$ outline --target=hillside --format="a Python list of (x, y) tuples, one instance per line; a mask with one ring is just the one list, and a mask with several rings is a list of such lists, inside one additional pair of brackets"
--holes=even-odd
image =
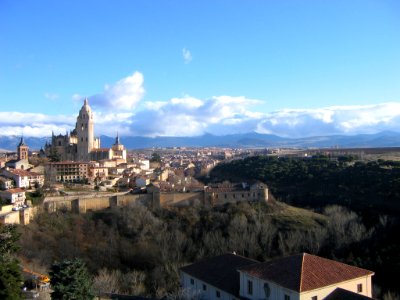
[[(342, 238), (334, 234), (334, 229), (329, 224), (334, 215), (325, 215), (275, 202), (267, 204), (243, 202), (210, 208), (200, 206), (150, 210), (140, 205), (101, 211), (80, 215), (59, 212), (54, 214), (40, 213), (30, 225), (20, 228), (22, 233), (20, 244), (22, 249), (21, 256), (26, 263), (45, 273), (54, 261), (76, 257), (83, 258), (95, 279), (101, 274), (109, 279), (118, 276), (125, 278), (118, 287), (118, 292), (160, 297), (177, 291), (179, 284), (178, 267), (203, 258), (234, 251), (239, 254), (264, 261), (272, 258), (304, 251), (311, 253), (318, 253), (323, 249), (336, 248), (331, 242)], [(355, 220), (346, 219), (343, 224), (350, 227), (363, 226)]]
[[(366, 229), (359, 233), (365, 241), (351, 245), (343, 244), (341, 250), (332, 251), (329, 255), (337, 257), (347, 257), (350, 261), (355, 258), (361, 259), (363, 264), (376, 272), (375, 281), (383, 286), (398, 290), (396, 281), (391, 278), (400, 271), (400, 245), (398, 241), (398, 233), (400, 229), (400, 162), (382, 160), (365, 162), (353, 161), (353, 157), (341, 157), (337, 159), (321, 156), (310, 158), (283, 158), (259, 156), (217, 165), (212, 171), (209, 180), (214, 181), (229, 179), (233, 181), (248, 180), (254, 179), (266, 182), (276, 198), (286, 203), (326, 213), (327, 206), (334, 205), (339, 205), (356, 212), (360, 220)], [(344, 235), (351, 233), (338, 226), (336, 230), (342, 231)], [(338, 218), (342, 217), (339, 213)]]

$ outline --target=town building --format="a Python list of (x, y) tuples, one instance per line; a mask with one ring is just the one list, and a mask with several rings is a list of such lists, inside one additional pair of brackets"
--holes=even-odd
[(234, 184), (227, 182), (207, 186), (204, 190), (204, 195), (205, 203), (208, 203), (212, 205), (216, 205), (226, 203), (235, 203), (239, 201), (257, 201), (268, 202), (268, 187), (264, 183), (258, 182), (252, 184), (242, 183), (238, 184)]
[(90, 175), (89, 171), (91, 165), (89, 162), (79, 161), (63, 161), (61, 162), (53, 162), (48, 164), (47, 167), (49, 180), (53, 180), (59, 182), (64, 182), (71, 183), (76, 182), (76, 183), (80, 182), (84, 182), (89, 179)]
[(0, 197), (3, 201), (16, 207), (22, 207), (25, 203), (26, 197), (25, 192), (26, 191), (20, 188), (16, 188), (14, 189), (10, 189), (2, 191), (0, 191)]
[(4, 190), (11, 189), (14, 185), (14, 183), (12, 179), (2, 176), (0, 176), (0, 190)]
[(94, 133), (94, 124), (93, 113), (87, 98), (86, 98), (77, 118), (75, 129), (63, 135), (56, 135), (52, 134), (51, 144), (46, 143), (45, 148), (46, 155), (50, 157), (55, 157), (61, 161), (94, 161), (120, 159), (126, 161), (126, 150), (120, 142), (118, 134), (115, 143), (111, 148), (101, 148), (100, 138), (95, 138)]
[(17, 150), (17, 158), (15, 159), (10, 160), (5, 163), (5, 167), (9, 167), (9, 168), (26, 170), (33, 166), (31, 166), (28, 161), (29, 153), (29, 147), (25, 144), (24, 139), (22, 136), (19, 145), (18, 143)]
[(0, 170), (0, 175), (7, 178), (11, 179), (15, 183), (15, 187), (20, 188), (34, 188), (38, 186), (43, 186), (44, 182), (44, 175), (29, 171), (21, 169), (4, 168)]
[(260, 262), (233, 254), (226, 254), (210, 258), (181, 268), (181, 284), (184, 289), (205, 299), (222, 300), (242, 299), (257, 300), (261, 299), (280, 300), (307, 300), (340, 299), (372, 299), (372, 286), (371, 277), (375, 274), (371, 271), (313, 255), (304, 253), (266, 262)]

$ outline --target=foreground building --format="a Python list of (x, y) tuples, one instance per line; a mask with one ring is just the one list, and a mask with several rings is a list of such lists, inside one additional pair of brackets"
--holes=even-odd
[(371, 277), (375, 274), (371, 271), (305, 253), (263, 263), (234, 254), (225, 254), (201, 261), (181, 268), (181, 283), (183, 288), (199, 294), (206, 299), (230, 300), (239, 299), (303, 300), (364, 299), (372, 299), (372, 288)]

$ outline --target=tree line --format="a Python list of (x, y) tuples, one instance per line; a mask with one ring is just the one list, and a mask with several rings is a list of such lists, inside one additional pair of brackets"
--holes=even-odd
[[(400, 271), (400, 244), (397, 236), (400, 231), (400, 162), (396, 161), (379, 160), (367, 162), (357, 161), (355, 157), (345, 156), (334, 158), (326, 156), (318, 155), (313, 157), (301, 158), (256, 156), (220, 164), (211, 171), (209, 181), (228, 180), (237, 181), (260, 180), (267, 184), (275, 197), (281, 201), (320, 212), (324, 210), (328, 205), (339, 205), (355, 212), (366, 229), (367, 235), (365, 241), (352, 246), (344, 247), (342, 253), (336, 253), (335, 257), (342, 258), (348, 256), (363, 260), (363, 264), (375, 272), (374, 280), (384, 288), (399, 291), (398, 285), (395, 278)], [(345, 237), (347, 232), (338, 227)]]

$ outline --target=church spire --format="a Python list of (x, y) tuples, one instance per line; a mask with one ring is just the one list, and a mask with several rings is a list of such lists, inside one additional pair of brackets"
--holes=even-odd
[(88, 103), (88, 98), (86, 97), (85, 96), (84, 105), (86, 106), (90, 105)]
[(119, 133), (117, 132), (116, 140), (115, 141), (115, 145), (119, 145), (120, 143)]
[(23, 135), (22, 134), (19, 145), (17, 146), (25, 146)]

